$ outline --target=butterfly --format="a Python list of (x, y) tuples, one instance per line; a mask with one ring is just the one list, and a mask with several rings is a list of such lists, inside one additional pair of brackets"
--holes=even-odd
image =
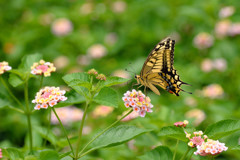
[(144, 90), (146, 93), (146, 88), (150, 88), (155, 94), (160, 95), (160, 93), (157, 87), (155, 86), (158, 86), (162, 88), (172, 94), (179, 96), (179, 92), (182, 91), (187, 92), (180, 88), (182, 84), (188, 85), (190, 85), (180, 80), (179, 76), (174, 68), (173, 64), (174, 62), (174, 50), (175, 40), (173, 40), (169, 38), (165, 38), (164, 40), (160, 41), (150, 53), (147, 58), (142, 68), (140, 75), (135, 75), (135, 79), (136, 79), (138, 84), (142, 84), (138, 87), (145, 86)]

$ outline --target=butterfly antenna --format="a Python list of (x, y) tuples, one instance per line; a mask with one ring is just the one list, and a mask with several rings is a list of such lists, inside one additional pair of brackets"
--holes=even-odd
[(182, 82), (182, 84), (190, 86), (193, 86), (189, 84), (187, 84), (189, 83)]
[(180, 90), (189, 94), (192, 94), (192, 92), (184, 91), (186, 90)]

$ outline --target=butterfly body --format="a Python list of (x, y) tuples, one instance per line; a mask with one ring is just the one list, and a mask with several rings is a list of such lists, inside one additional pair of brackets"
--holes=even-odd
[(179, 79), (179, 76), (173, 66), (174, 60), (174, 49), (175, 41), (170, 39), (171, 38), (166, 38), (158, 43), (154, 49), (152, 50), (144, 64), (141, 71), (140, 75), (136, 75), (135, 77), (138, 83), (144, 86), (151, 89), (152, 91), (158, 95), (160, 95), (160, 93), (156, 86), (158, 86), (162, 88), (170, 93), (175, 95), (178, 96), (180, 91), (185, 91), (180, 88), (182, 84), (187, 84)]

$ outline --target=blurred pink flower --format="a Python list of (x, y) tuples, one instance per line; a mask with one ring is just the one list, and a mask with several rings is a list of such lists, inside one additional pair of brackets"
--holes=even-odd
[(67, 73), (74, 73), (83, 72), (83, 70), (79, 67), (75, 66), (77, 67), (73, 67), (69, 69)]
[(95, 44), (91, 46), (87, 51), (88, 56), (95, 59), (99, 59), (106, 55), (107, 54), (107, 50), (103, 45), (99, 44)]
[(91, 62), (91, 58), (89, 56), (83, 55), (79, 55), (77, 58), (77, 60), (78, 64), (82, 66), (86, 66), (90, 64)]
[(203, 88), (203, 95), (206, 97), (214, 99), (222, 97), (224, 93), (223, 88), (218, 84), (213, 84), (209, 85)]
[(116, 70), (113, 72), (113, 76), (115, 76), (128, 79), (129, 78), (131, 77), (127, 71), (123, 70), (119, 69), (121, 70)]
[(86, 72), (90, 75), (96, 75), (94, 76), (98, 75), (98, 72), (93, 68), (87, 71), (89, 72)]
[(116, 13), (120, 13), (124, 12), (127, 6), (126, 2), (122, 1), (117, 1), (113, 3), (111, 9), (112, 7), (112, 11)]
[(133, 139), (133, 140), (128, 141), (127, 144), (128, 148), (131, 150), (137, 150), (137, 147), (133, 144), (137, 141)]
[(228, 32), (229, 35), (232, 36), (240, 35), (240, 23), (233, 23), (230, 28)]
[(186, 97), (184, 101), (187, 106), (194, 107), (197, 105), (197, 102), (194, 98), (190, 97)]
[(212, 61), (213, 60), (208, 59), (204, 59), (201, 64), (201, 67), (202, 71), (207, 72), (213, 71), (212, 70), (214, 66), (214, 65)]
[(228, 35), (231, 25), (231, 21), (227, 20), (223, 20), (219, 22), (215, 25), (215, 31), (216, 37), (221, 38), (222, 38)]
[[(71, 106), (67, 107), (55, 108), (56, 112), (60, 119), (63, 124), (64, 125), (68, 125), (72, 123), (73, 122), (79, 121), (82, 120), (83, 115), (83, 111), (81, 109)], [(54, 113), (55, 112), (51, 112), (51, 123), (54, 124), (59, 124), (59, 122)]]
[(208, 48), (212, 46), (214, 42), (214, 40), (213, 36), (207, 33), (203, 32), (202, 32), (197, 35), (195, 37), (193, 42), (196, 48), (200, 49), (204, 49)]
[(64, 68), (69, 64), (69, 60), (67, 56), (60, 56), (56, 58), (56, 60), (55, 58), (53, 62), (56, 67), (56, 68), (60, 69)]
[(87, 135), (91, 133), (92, 129), (90, 126), (84, 126), (83, 129), (83, 133), (81, 134), (86, 135)]
[(214, 67), (216, 70), (221, 71), (225, 71), (227, 67), (227, 61), (223, 58), (218, 58), (213, 61)]
[(111, 46), (115, 44), (116, 43), (118, 38), (116, 33), (108, 33), (105, 37), (104, 42), (105, 40), (105, 43)]
[(73, 29), (72, 23), (69, 19), (65, 18), (58, 18), (60, 19), (56, 19), (52, 24), (52, 33), (56, 35), (57, 36), (64, 36), (69, 34)]
[[(120, 121), (125, 122), (126, 122), (136, 118), (140, 115), (136, 112), (131, 112), (131, 113)], [(127, 113), (129, 111), (127, 111), (123, 112), (123, 113), (121, 117)]]
[(235, 10), (236, 9), (232, 6), (225, 6), (227, 7), (223, 7), (219, 12), (219, 17), (221, 18), (225, 18), (230, 16), (234, 14)]
[(105, 117), (111, 113), (112, 113), (112, 112), (114, 108), (112, 107), (100, 105), (101, 106), (98, 106), (93, 110), (92, 115), (94, 118)]
[(84, 3), (80, 8), (80, 13), (84, 15), (88, 15), (88, 14), (92, 13), (93, 9), (93, 4), (91, 3)]
[(206, 116), (206, 114), (204, 113), (205, 112), (199, 109), (191, 109), (193, 110), (189, 110), (189, 111), (185, 113), (185, 117), (188, 119), (194, 118), (193, 124), (194, 126), (198, 126), (201, 122), (205, 120)]
[(6, 72), (7, 71), (11, 70), (13, 68), (7, 64), (9, 63), (5, 61), (2, 62), (0, 62), (0, 75)]
[(96, 79), (104, 81), (106, 81), (106, 76), (103, 74), (98, 74), (96, 78)]
[(0, 159), (3, 158), (2, 153), (2, 149), (0, 149)]

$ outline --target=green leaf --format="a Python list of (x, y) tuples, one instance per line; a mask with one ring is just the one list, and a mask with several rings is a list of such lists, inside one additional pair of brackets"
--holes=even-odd
[(0, 109), (3, 108), (10, 106), (10, 102), (4, 99), (3, 98), (1, 94), (0, 96)]
[(134, 126), (124, 125), (120, 125), (122, 126), (119, 126), (111, 128), (97, 138), (96, 139), (91, 145), (91, 150), (95, 150), (101, 148), (109, 147), (119, 145), (124, 143), (138, 136), (147, 132), (152, 131), (149, 129), (138, 128)]
[(146, 153), (142, 156), (138, 157), (139, 159), (144, 160), (171, 160), (173, 159), (173, 155), (171, 151), (168, 147), (164, 146), (160, 146)]
[(94, 97), (93, 101), (102, 105), (111, 106), (117, 108), (118, 106), (118, 96), (117, 92), (113, 89), (108, 87), (104, 87), (104, 88), (100, 90), (99, 94), (95, 97)]
[(18, 75), (11, 73), (9, 77), (9, 80), (8, 80), (10, 84), (14, 87), (16, 87), (24, 83), (20, 77)]
[(100, 86), (100, 88), (107, 87), (114, 85), (121, 84), (126, 82), (130, 79), (127, 79), (119, 77), (107, 77), (106, 81), (101, 81)]
[(182, 128), (181, 128), (174, 126), (169, 126), (161, 128), (160, 133), (159, 131), (158, 136), (165, 136), (181, 140), (181, 141), (185, 141), (186, 143), (187, 139), (186, 136)]
[(49, 150), (43, 150), (45, 151), (41, 151), (39, 156), (40, 160), (60, 160), (60, 158), (57, 151)]
[(20, 150), (16, 148), (6, 148), (8, 149), (3, 149), (3, 155), (4, 155), (11, 159), (12, 160), (17, 160), (25, 158), (24, 157), (23, 152)]
[(73, 74), (68, 74), (63, 77), (63, 79), (65, 82), (67, 84), (72, 88), (78, 93), (81, 95), (85, 96), (83, 97), (88, 97), (89, 95), (89, 90), (87, 88), (80, 86), (71, 86), (71, 81), (74, 82), (72, 81), (76, 81), (78, 80), (82, 82), (87, 82), (85, 83), (89, 82), (89, 75), (85, 73), (71, 73)]
[(62, 101), (58, 103), (55, 107), (60, 107), (69, 106), (75, 104), (79, 104), (85, 102), (85, 98), (81, 95), (76, 92), (77, 91), (72, 90), (68, 92), (66, 92), (65, 97), (66, 95), (67, 99), (66, 101)]
[(33, 128), (39, 135), (40, 133), (40, 136), (44, 138), (45, 139), (46, 139), (54, 145), (58, 144), (57, 143), (57, 138), (51, 131), (47, 131), (47, 128), (39, 127), (41, 126), (33, 126)]
[(90, 82), (86, 81), (88, 82), (77, 79), (73, 79), (75, 80), (70, 81), (68, 85), (72, 87), (77, 86), (81, 86), (87, 88), (89, 90), (90, 90), (92, 86)]
[(230, 149), (232, 150), (240, 150), (240, 145), (237, 146), (232, 148)]
[(233, 120), (229, 119), (227, 120), (223, 120), (211, 125), (207, 127), (204, 133), (206, 135), (210, 138), (214, 139), (218, 139), (229, 135), (235, 132), (240, 130), (240, 120)]
[(33, 63), (38, 62), (42, 59), (43, 59), (42, 55), (37, 53), (35, 54), (26, 55), (22, 58), (21, 63), (19, 67), (19, 69), (24, 69), (22, 70), (27, 71), (30, 72), (31, 70), (31, 65), (32, 67)]
[(28, 155), (30, 156), (26, 156), (25, 155), (24, 160), (39, 160), (38, 157), (37, 157), (33, 155)]
[(82, 72), (80, 73), (76, 73), (68, 74), (63, 77), (63, 80), (66, 81), (64, 82), (68, 84), (72, 81), (75, 80), (79, 80), (83, 82), (89, 82), (90, 80), (89, 79), (89, 75), (86, 73)]
[(64, 153), (60, 155), (60, 157), (61, 159), (65, 157), (66, 157), (72, 153), (71, 151)]

